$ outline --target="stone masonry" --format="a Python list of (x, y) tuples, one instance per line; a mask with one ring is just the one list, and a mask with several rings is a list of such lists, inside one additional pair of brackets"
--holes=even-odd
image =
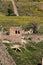
[(9, 31), (9, 35), (3, 34), (5, 32), (0, 32), (0, 38), (3, 42), (3, 40), (9, 41), (15, 43), (16, 42), (20, 42), (21, 43), (22, 34), (22, 30), (21, 26), (16, 26), (14, 27), (10, 27)]
[(12, 41), (13, 42), (21, 42), (22, 34), (22, 28), (20, 27), (15, 26), (17, 27), (11, 27), (10, 30), (10, 35), (9, 33), (10, 38)]

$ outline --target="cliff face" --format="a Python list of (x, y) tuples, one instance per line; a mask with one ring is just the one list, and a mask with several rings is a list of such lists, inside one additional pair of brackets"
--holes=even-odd
[(0, 42), (0, 65), (16, 65), (12, 58), (7, 51), (5, 46)]

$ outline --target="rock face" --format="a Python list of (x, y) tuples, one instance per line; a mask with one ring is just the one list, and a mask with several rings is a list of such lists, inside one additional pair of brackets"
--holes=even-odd
[(7, 51), (5, 46), (3, 45), (5, 44), (0, 43), (0, 65), (16, 65), (12, 58)]
[(10, 35), (10, 40), (13, 42), (17, 42), (21, 43), (22, 34), (22, 30), (23, 32), (21, 25), (20, 27), (18, 26), (14, 26), (16, 27), (11, 27), (9, 33), (10, 31), (9, 37)]

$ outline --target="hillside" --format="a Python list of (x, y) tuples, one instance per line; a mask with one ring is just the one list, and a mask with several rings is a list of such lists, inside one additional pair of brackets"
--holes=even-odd
[[(43, 51), (43, 0), (0, 0), (0, 65), (42, 65)], [(17, 27), (17, 30), (15, 26), (22, 26), (20, 27), (20, 31), (19, 28)], [(17, 42), (16, 44), (15, 40), (17, 40)], [(20, 40), (20, 42), (19, 44), (18, 40)], [(22, 27), (22, 31), (20, 32), (21, 29)], [(13, 42), (11, 41), (14, 40)], [(14, 25), (14, 29), (13, 27)], [(34, 31), (36, 32), (33, 32)], [(20, 34), (20, 37), (19, 35)]]
[(19, 16), (0, 16), (0, 27), (2, 25), (4, 27), (8, 28), (15, 25), (22, 25), (23, 29), (26, 28), (26, 25), (31, 22), (35, 22), (39, 25), (37, 26), (40, 26), (39, 33), (42, 34), (43, 34), (43, 17), (38, 17), (34, 16), (36, 17), (28, 16), (21, 16), (23, 17)]
[[(9, 44), (5, 43), (5, 44), (8, 49), (9, 54), (12, 56), (15, 61), (17, 65), (36, 65), (41, 64), (41, 59), (43, 56), (43, 42), (38, 43), (36, 44), (37, 43), (28, 42), (25, 46), (25, 47), (20, 48), (22, 52), (17, 51), (15, 52), (16, 51), (10, 48), (11, 44)], [(16, 42), (15, 44), (17, 44)], [(18, 42), (18, 44), (19, 44), (19, 43)]]
[(3, 1), (0, 0), (0, 14), (7, 15), (8, 15), (8, 9), (13, 10), (12, 6), (11, 1), (7, 1), (7, 0), (6, 1), (2, 0)]
[(25, 17), (25, 15), (30, 16), (43, 16), (42, 12), (43, 14), (43, 12), (40, 8), (40, 4), (43, 3), (43, 2), (31, 2), (28, 0), (21, 0), (17, 1), (15, 0), (16, 2), (16, 6), (17, 4), (18, 11), (20, 15), (24, 15)]
[[(43, 1), (42, 0), (38, 1), (40, 0), (36, 1), (28, 0), (15, 0), (15, 2), (19, 15), (22, 16), (22, 15), (25, 16), (25, 15), (28, 16), (43, 16), (43, 10), (41, 9), (40, 8), (40, 4), (43, 3)], [(15, 13), (13, 13), (14, 9), (13, 11), (13, 6), (11, 1), (9, 1), (5, 0), (7, 1), (2, 0), (4, 1), (0, 2), (0, 12), (5, 13), (3, 14), (8, 15), (8, 9), (11, 10), (10, 13), (11, 15)], [(10, 5), (10, 6), (9, 7), (9, 5)], [(43, 8), (43, 5), (42, 6)]]

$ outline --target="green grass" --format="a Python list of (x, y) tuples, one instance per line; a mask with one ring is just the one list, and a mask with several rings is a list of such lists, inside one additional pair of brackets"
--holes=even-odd
[(13, 58), (17, 65), (38, 65), (36, 64), (41, 63), (41, 59), (43, 56), (43, 50), (42, 45), (43, 47), (43, 42), (41, 42), (37, 44), (36, 43), (32, 43), (26, 44), (26, 49), (22, 48), (21, 47), (22, 52), (16, 52), (10, 48), (9, 44), (7, 45), (8, 44), (4, 44), (6, 45), (8, 49), (7, 49), (9, 53)]
[(29, 16), (0, 16), (0, 22), (13, 22), (18, 23), (24, 25), (26, 25), (26, 23), (36, 21), (34, 22), (43, 23), (43, 17), (33, 16), (35, 17)]
[(0, 16), (0, 27), (2, 24), (3, 27), (7, 27), (8, 28), (15, 25), (22, 25), (23, 29), (25, 28), (28, 23), (33, 22), (37, 22), (38, 24), (39, 27), (40, 25), (39, 33), (43, 34), (43, 17), (40, 17), (36, 16), (38, 17), (34, 16), (35, 17), (29, 16)]

